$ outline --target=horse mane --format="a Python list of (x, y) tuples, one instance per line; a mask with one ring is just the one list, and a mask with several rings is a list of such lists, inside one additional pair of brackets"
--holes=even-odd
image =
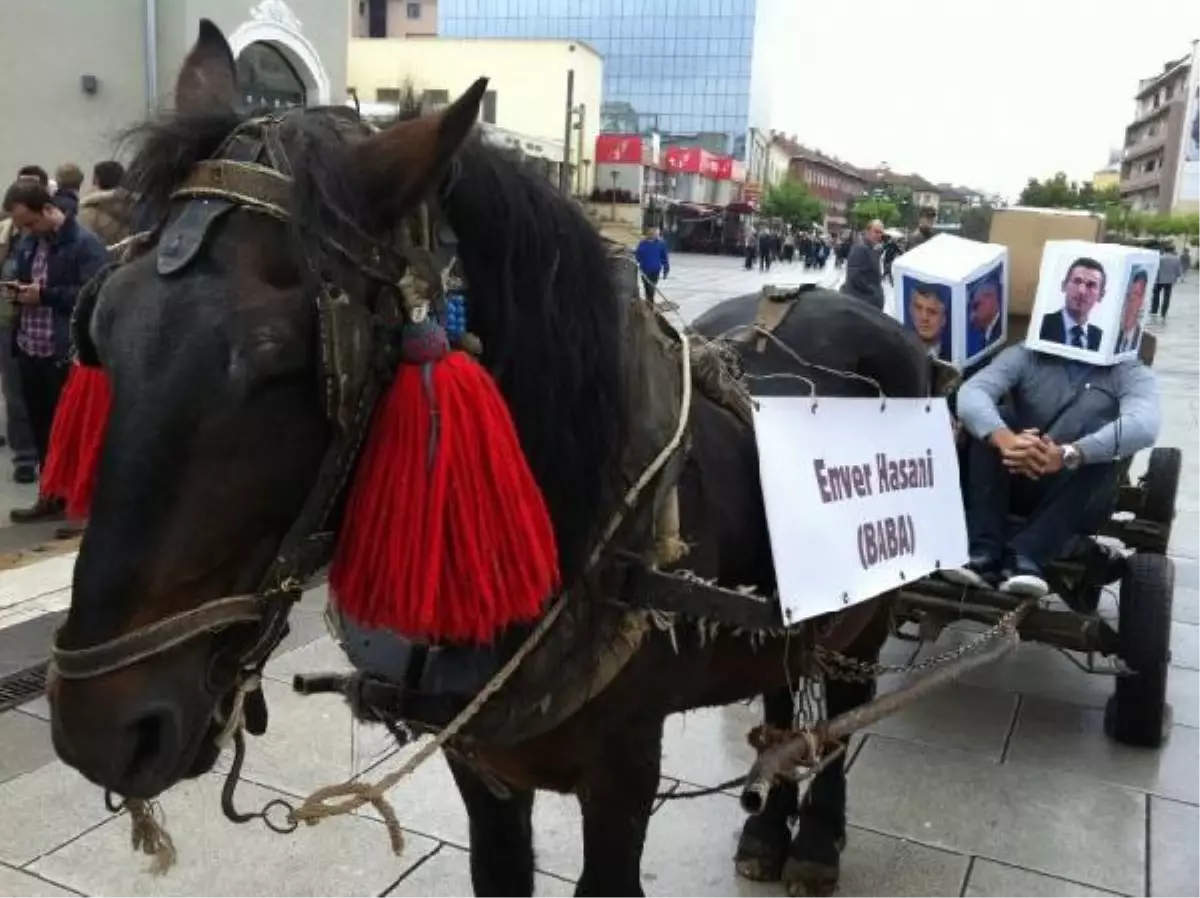
[[(458, 238), (458, 256), (468, 288), (468, 328), (480, 337), (484, 348), (483, 360), (506, 398), (523, 447), (556, 527), (563, 581), (569, 584), (582, 569), (593, 542), (620, 497), (620, 462), (626, 413), (622, 361), (625, 303), (616, 290), (605, 243), (582, 209), (536, 172), (504, 150), (490, 146), (476, 132), (461, 149), (446, 183), (440, 186), (437, 207)], [(370, 192), (363, 190), (348, 162), (347, 145), (363, 135), (359, 120), (349, 108), (334, 107), (286, 117), (281, 136), (294, 170), (292, 233), (302, 250), (315, 251), (320, 237), (344, 228), (343, 216), (358, 222), (373, 221)], [(252, 115), (227, 113), (214, 115), (173, 114), (144, 123), (125, 135), (137, 145), (126, 184), (160, 219), (168, 213), (171, 194), (195, 164), (214, 155), (227, 136)], [(412, 102), (398, 111), (400, 121), (416, 114)]]

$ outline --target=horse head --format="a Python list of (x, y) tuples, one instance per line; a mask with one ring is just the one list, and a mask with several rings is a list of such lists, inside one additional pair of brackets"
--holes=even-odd
[[(236, 70), (230, 47), (217, 27), (206, 21), (178, 76), (176, 114), (146, 127), (130, 177), (147, 201), (161, 208), (161, 224), (143, 243), (145, 249), (92, 287), (75, 312), (80, 359), (104, 366), (114, 393), (87, 530), (76, 563), (70, 609), (57, 638), (50, 694), (54, 744), (60, 757), (98, 784), (129, 797), (154, 797), (180, 779), (210, 770), (219, 752), (216, 740), (243, 685), (282, 638), (288, 608), (321, 552), (314, 531), (341, 495), (327, 480), (346, 473), (328, 470), (328, 454), (354, 413), (362, 351), (371, 341), (369, 318), (415, 257), (392, 252), (395, 235), (446, 179), (454, 158), (474, 128), (486, 81), (481, 80), (442, 113), (406, 120), (376, 134), (347, 110), (297, 110), (260, 117), (235, 112)], [(344, 356), (331, 377), (331, 354)]]

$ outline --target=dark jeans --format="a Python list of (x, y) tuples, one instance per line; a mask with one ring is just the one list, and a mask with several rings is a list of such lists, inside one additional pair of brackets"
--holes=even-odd
[(35, 446), (39, 465), (44, 466), (47, 457), (53, 420), (60, 395), (68, 373), (68, 363), (57, 359), (28, 356), (18, 350), (17, 357), (20, 373), (22, 390)]
[(651, 302), (655, 301), (656, 289), (660, 276), (660, 272), (649, 273), (642, 271), (641, 277), (645, 293), (646, 299)]
[[(1151, 305), (1151, 314), (1160, 314), (1164, 319), (1168, 312), (1173, 288), (1173, 284), (1169, 283), (1156, 283), (1153, 290)], [(1161, 312), (1160, 309), (1160, 300), (1161, 302)]]
[[(1064, 470), (1036, 481), (1023, 476), (1010, 474), (1003, 464), (999, 451), (986, 442), (972, 439), (968, 450), (967, 493), (967, 520), (970, 557), (1000, 561), (1010, 556), (1041, 568), (1062, 555), (1072, 539), (1099, 525), (1108, 509), (1117, 478), (1116, 464), (1110, 463), (1089, 464), (1074, 471)], [(1025, 520), (1015, 534), (1009, 532), (1008, 514), (1024, 516)]]
[(36, 464), (36, 451), (21, 387), (20, 371), (13, 341), (13, 326), (7, 323), (0, 326), (0, 387), (5, 405), (6, 436), (13, 455), (15, 466)]

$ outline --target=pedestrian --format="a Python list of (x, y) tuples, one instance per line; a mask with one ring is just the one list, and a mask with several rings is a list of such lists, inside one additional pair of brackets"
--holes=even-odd
[[(40, 467), (45, 465), (55, 410), (66, 376), (71, 343), (70, 323), (79, 289), (107, 262), (106, 250), (97, 237), (78, 225), (75, 217), (55, 204), (45, 186), (27, 179), (12, 184), (5, 193), (3, 207), (15, 226), (26, 233), (16, 248), (16, 280), (5, 284), (6, 299), (19, 305), (14, 338), (22, 391)], [(60, 518), (62, 502), (41, 495), (31, 508), (11, 510), (10, 517), (15, 524)]]
[(124, 167), (117, 161), (110, 160), (97, 163), (93, 170), (92, 190), (79, 201), (78, 222), (94, 233), (107, 247), (117, 243), (130, 234), (133, 216), (134, 201), (132, 195), (120, 185), (124, 177)]
[[(14, 347), (14, 331), (17, 319), (17, 305), (0, 297), (0, 383), (6, 414), (6, 438), (13, 457), (13, 481), (20, 484), (36, 483), (38, 477), (37, 454), (21, 387), (20, 374)], [(0, 224), (0, 283), (16, 281), (17, 259), (16, 249), (23, 235), (10, 218), (5, 218)], [(25, 165), (18, 171), (17, 180), (35, 182), (46, 188), (50, 180), (47, 172), (38, 165)]]
[(1182, 275), (1181, 280), (1187, 277), (1191, 267), (1191, 256), (1189, 247), (1185, 245), (1185, 246), (1180, 254), (1180, 260), (1182, 271)]
[(1160, 322), (1165, 322), (1169, 308), (1173, 287), (1183, 276), (1183, 268), (1180, 258), (1176, 255), (1173, 245), (1167, 243), (1160, 254), (1158, 273), (1152, 296), (1150, 315), (1159, 317)]
[(937, 212), (931, 207), (927, 206), (920, 209), (917, 231), (910, 238), (907, 246), (908, 250), (914, 249), (934, 236), (934, 229)]
[(637, 246), (635, 254), (646, 296), (647, 301), (654, 303), (659, 277), (666, 278), (669, 274), (669, 257), (666, 244), (661, 238), (657, 228), (652, 227), (646, 229), (644, 236)]
[(65, 212), (71, 215), (77, 214), (84, 177), (84, 173), (79, 166), (73, 163), (65, 163), (57, 168), (55, 172), (55, 180), (57, 187), (53, 194), (55, 203)]
[(885, 298), (882, 283), (882, 272), (879, 254), (879, 246), (884, 236), (883, 222), (877, 219), (871, 222), (850, 250), (846, 265), (846, 278), (841, 288), (843, 294), (866, 302), (881, 310), (884, 308)]
[(772, 261), (772, 236), (769, 230), (765, 228), (759, 232), (758, 239), (758, 245), (759, 267), (760, 271), (765, 271), (769, 272)]

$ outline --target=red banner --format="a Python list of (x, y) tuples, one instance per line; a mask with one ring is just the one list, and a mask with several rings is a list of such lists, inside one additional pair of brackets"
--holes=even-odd
[(715, 159), (716, 165), (715, 178), (718, 180), (732, 180), (734, 161), (731, 157), (720, 156)]
[(727, 157), (717, 156), (699, 147), (669, 147), (666, 152), (666, 169), (673, 173), (694, 173), (710, 179), (728, 179), (730, 174), (721, 172), (732, 171), (728, 167), (733, 161)]
[(597, 164), (643, 164), (643, 139), (637, 135), (615, 134), (601, 134), (596, 138), (595, 157)]

